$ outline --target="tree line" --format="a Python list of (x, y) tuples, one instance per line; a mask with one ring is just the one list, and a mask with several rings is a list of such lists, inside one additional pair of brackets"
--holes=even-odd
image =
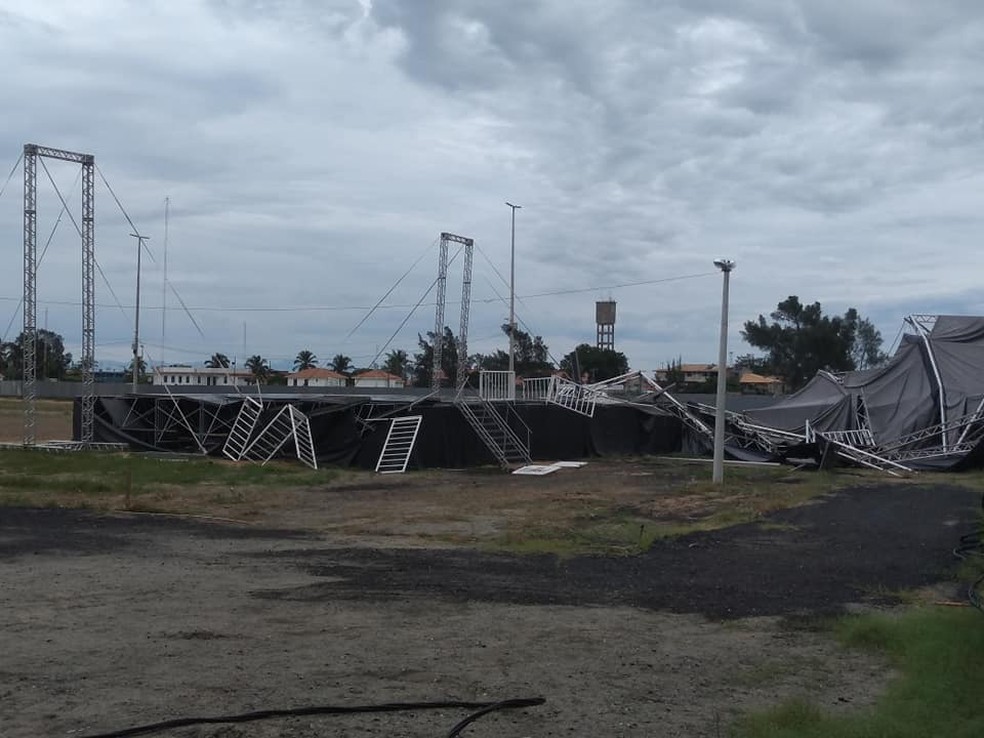
[[(882, 351), (883, 338), (873, 323), (852, 307), (842, 315), (825, 315), (819, 302), (804, 305), (795, 294), (778, 303), (775, 311), (744, 322), (741, 335), (748, 344), (765, 353), (740, 355), (734, 362), (735, 368), (780, 377), (792, 392), (802, 387), (820, 370), (840, 372), (877, 367), (889, 358)], [(547, 376), (559, 369), (572, 379), (593, 382), (611, 378), (629, 371), (625, 354), (581, 343), (556, 363), (542, 338), (517, 329), (514, 335), (516, 375), (528, 378)], [(388, 352), (379, 368), (417, 387), (431, 386), (435, 333), (418, 334), (417, 352), (395, 349)], [(71, 380), (81, 378), (82, 368), (65, 349), (62, 335), (42, 329), (36, 332), (36, 376), (40, 379)], [(22, 379), (25, 336), (22, 332), (14, 341), (0, 343), (0, 375), (7, 379)], [(272, 370), (269, 360), (258, 354), (248, 357), (243, 365), (256, 383), (286, 383), (284, 373)], [(469, 375), (480, 370), (507, 370), (510, 356), (503, 349), (486, 354), (476, 353), (465, 358)], [(452, 382), (457, 372), (459, 340), (447, 326), (442, 334), (442, 374)], [(346, 377), (360, 372), (349, 356), (338, 353), (322, 365)], [(294, 372), (321, 365), (316, 354), (305, 348), (298, 352), (293, 362)], [(203, 365), (214, 368), (231, 368), (229, 356), (215, 352)], [(137, 368), (144, 377), (147, 367), (141, 357)], [(509, 325), (502, 325), (502, 332), (508, 337)], [(132, 363), (125, 371), (128, 376), (132, 371)]]
[[(517, 329), (514, 335), (514, 364), (517, 375), (526, 378), (549, 376), (558, 369), (571, 378), (589, 382), (601, 381), (628, 372), (628, 361), (624, 353), (595, 347), (585, 343), (577, 346), (558, 362), (554, 361), (543, 338)], [(417, 351), (412, 354), (402, 348), (387, 352), (378, 368), (415, 386), (430, 387), (432, 377), (434, 332), (417, 335)], [(81, 377), (81, 367), (72, 362), (72, 354), (65, 351), (63, 337), (45, 329), (36, 332), (36, 376), (40, 379), (72, 379)], [(356, 366), (351, 358), (341, 353), (322, 363), (311, 349), (301, 349), (295, 356), (291, 367), (295, 372), (322, 366), (348, 377), (366, 370)], [(7, 379), (23, 379), (23, 348), (26, 339), (22, 333), (14, 342), (0, 344), (0, 375)], [(275, 371), (268, 359), (255, 353), (244, 361), (243, 368), (249, 373), (252, 382), (263, 384), (286, 384), (286, 372)], [(505, 371), (509, 366), (509, 353), (499, 348), (495, 352), (470, 354), (466, 359), (467, 374), (471, 375), (480, 370)], [(459, 341), (450, 328), (445, 327), (442, 337), (442, 371), (445, 385), (453, 383), (457, 373)], [(231, 369), (234, 363), (227, 354), (216, 352), (202, 363), (206, 368)], [(148, 378), (148, 368), (144, 358), (138, 357), (138, 374), (145, 382)], [(133, 364), (132, 360), (123, 372), (127, 378), (132, 374)], [(502, 325), (502, 331), (507, 338), (510, 326)]]
[(777, 304), (777, 308), (767, 318), (761, 314), (754, 320), (744, 322), (742, 336), (748, 344), (765, 352), (764, 355), (744, 355), (736, 359), (735, 368), (781, 377), (789, 390), (794, 391), (802, 387), (819, 371), (842, 372), (874, 368), (886, 362), (889, 357), (882, 351), (883, 337), (870, 320), (861, 316), (855, 308), (850, 308), (842, 315), (825, 315), (819, 302), (804, 304), (793, 294)]

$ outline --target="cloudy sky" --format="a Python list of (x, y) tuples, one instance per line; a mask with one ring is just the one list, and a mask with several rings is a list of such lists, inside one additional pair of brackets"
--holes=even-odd
[[(410, 350), (435, 321), (432, 296), (398, 329), (435, 279), (440, 231), (472, 237), (476, 241), (470, 350), (486, 352), (506, 346), (497, 326), (507, 319), (511, 202), (517, 203), (516, 284), (518, 317), (560, 357), (578, 343), (594, 341), (594, 300), (613, 298), (618, 304), (616, 343), (635, 369), (715, 360), (722, 283), (712, 259), (733, 257), (730, 341), (735, 355), (749, 350), (740, 340), (741, 325), (792, 293), (838, 314), (853, 305), (877, 324), (889, 346), (908, 312), (984, 313), (981, 191), (984, 181), (984, 7), (976, 0), (861, 0), (823, 3), (804, 0), (87, 0), (0, 0), (0, 186), (14, 172), (0, 199), (0, 325), (9, 341), (20, 330), (22, 187), (18, 158), (26, 142), (95, 154), (99, 170), (150, 244), (143, 271), (141, 335), (150, 362), (202, 361), (215, 350), (239, 357), (257, 352), (282, 367), (302, 348), (326, 358), (345, 352), (361, 367), (386, 346)], [(52, 241), (38, 274), (39, 323), (63, 334), (71, 348), (79, 345), (79, 241), (47, 175), (77, 210), (78, 167), (49, 160), (38, 172), (38, 250)], [(96, 258), (106, 278), (97, 275), (97, 360), (127, 360), (132, 335), (136, 252), (129, 228), (101, 177), (97, 177)], [(461, 258), (449, 270), (447, 322), (457, 330)], [(191, 311), (188, 317), (170, 291), (162, 321), (165, 240), (169, 280)], [(350, 330), (419, 258), (417, 265), (351, 337)], [(166, 240), (165, 198), (171, 199)]]

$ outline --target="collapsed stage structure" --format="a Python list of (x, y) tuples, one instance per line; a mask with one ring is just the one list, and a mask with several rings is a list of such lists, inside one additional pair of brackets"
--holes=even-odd
[(575, 384), (557, 377), (526, 381), (518, 397), (510, 397), (505, 390), (508, 372), (486, 372), (479, 389), (454, 392), (394, 393), (377, 395), (262, 393), (132, 394), (96, 397), (93, 429), (98, 443), (125, 444), (133, 450), (198, 454), (259, 462), (293, 457), (316, 469), (319, 463), (352, 465), (384, 472), (418, 468), (452, 468), (496, 463), (506, 470), (531, 463), (533, 459), (577, 459), (594, 456), (669, 453), (681, 448), (682, 426), (678, 418), (649, 402), (609, 398), (604, 390)]
[[(906, 318), (907, 329), (895, 354), (882, 367), (839, 374), (820, 371), (802, 390), (771, 406), (727, 415), (727, 445), (732, 455), (739, 458), (782, 460), (810, 457), (823, 461), (836, 459), (897, 474), (919, 470), (960, 468), (979, 464), (984, 455), (984, 317), (915, 315)], [(696, 405), (690, 408), (695, 418), (708, 417), (714, 409)]]
[[(439, 390), (417, 395), (176, 394), (97, 397), (95, 404), (95, 441), (126, 444), (135, 449), (200, 453), (260, 461), (291, 455), (314, 467), (320, 462), (354, 465), (386, 472), (414, 468), (453, 467), (495, 463), (508, 470), (536, 459), (577, 459), (591, 456), (710, 451), (713, 438), (714, 407), (681, 401), (642, 371), (588, 386), (553, 377), (516, 382), (511, 372), (481, 372), (477, 389)], [(905, 319), (909, 327), (892, 359), (879, 368), (837, 374), (821, 371), (799, 392), (768, 406), (726, 414), (726, 452), (733, 460), (829, 463), (835, 459), (896, 474), (929, 469), (958, 469), (984, 462), (984, 317), (914, 315)]]

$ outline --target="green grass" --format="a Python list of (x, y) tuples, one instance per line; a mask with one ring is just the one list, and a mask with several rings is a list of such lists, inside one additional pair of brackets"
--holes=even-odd
[(864, 649), (885, 655), (900, 673), (872, 709), (848, 716), (830, 716), (805, 700), (790, 700), (770, 710), (745, 717), (732, 729), (733, 738), (925, 738), (929, 736), (945, 736), (949, 738), (978, 738), (984, 734), (984, 615), (975, 609), (928, 607), (914, 609), (901, 616), (871, 615), (852, 616), (838, 621), (834, 631), (845, 646)]
[(199, 488), (217, 490), (215, 494), (228, 495), (234, 489), (276, 486), (310, 486), (329, 483), (336, 473), (331, 470), (315, 471), (295, 464), (273, 463), (263, 466), (255, 464), (235, 464), (207, 458), (172, 458), (149, 457), (125, 453), (113, 454), (96, 452), (48, 453), (38, 451), (7, 450), (0, 452), (0, 504), (28, 504), (37, 499), (36, 493), (58, 494), (67, 493), (97, 499), (102, 496), (117, 495), (137, 496), (149, 493), (159, 493), (170, 488)]
[[(544, 520), (517, 526), (485, 544), (488, 549), (524, 554), (549, 553), (565, 556), (580, 554), (635, 555), (647, 551), (659, 540), (755, 522), (765, 531), (781, 532), (795, 530), (795, 526), (767, 521), (764, 516), (775, 510), (798, 505), (858, 480), (825, 472), (810, 474), (792, 473), (787, 469), (760, 467), (729, 468), (724, 485), (712, 485), (710, 465), (687, 465), (659, 460), (648, 467), (655, 470), (653, 496), (649, 500), (631, 504), (594, 499), (575, 515), (556, 521)], [(682, 515), (652, 515), (654, 509), (673, 509), (674, 502), (685, 501), (699, 508)]]

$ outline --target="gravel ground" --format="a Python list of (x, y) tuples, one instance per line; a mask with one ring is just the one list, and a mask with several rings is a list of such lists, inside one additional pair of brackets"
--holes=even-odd
[[(360, 704), (451, 699), (484, 700), (543, 695), (545, 706), (488, 716), (468, 728), (467, 736), (725, 736), (734, 715), (792, 695), (806, 695), (828, 710), (853, 710), (870, 703), (891, 676), (884, 664), (866, 655), (842, 650), (822, 633), (795, 626), (801, 614), (835, 611), (857, 601), (883, 600), (895, 591), (939, 582), (953, 568), (949, 551), (979, 509), (976, 495), (959, 487), (888, 486), (848, 490), (811, 505), (772, 514), (765, 525), (746, 525), (659, 543), (648, 554), (634, 558), (511, 556), (456, 550), (341, 548), (332, 539), (301, 532), (190, 521), (158, 516), (102, 516), (81, 511), (0, 508), (0, 723), (3, 736), (82, 736), (183, 715), (207, 715), (317, 704)], [(294, 718), (237, 725), (185, 728), (169, 732), (178, 736), (441, 736), (467, 712), (443, 710), (425, 713)]]

